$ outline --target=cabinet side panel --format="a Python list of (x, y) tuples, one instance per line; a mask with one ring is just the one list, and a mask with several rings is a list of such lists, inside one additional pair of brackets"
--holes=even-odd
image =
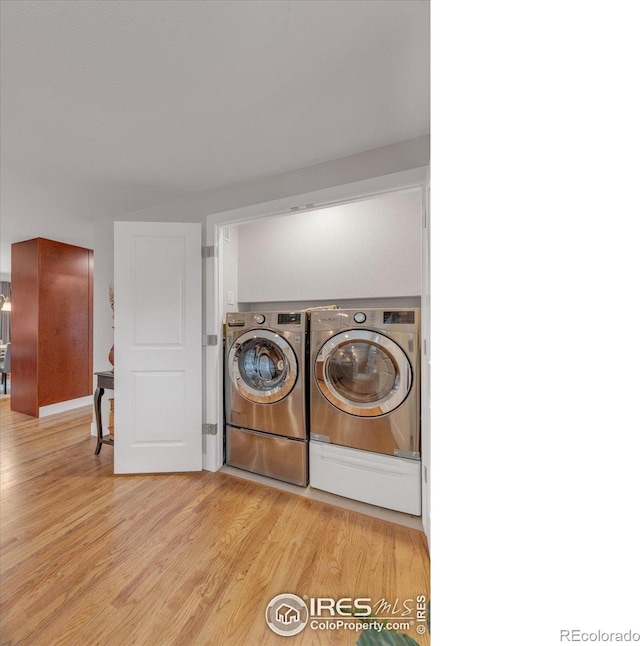
[(92, 326), (93, 294), (92, 251), (87, 249), (54, 241), (40, 239), (40, 270), (39, 293), (40, 310), (39, 325), (39, 407), (45, 406), (90, 395), (92, 391)]
[(86, 373), (87, 387), (90, 393), (93, 391), (93, 358), (94, 354), (93, 349), (93, 342), (94, 332), (93, 328), (94, 306), (94, 250), (87, 250), (88, 255), (87, 260), (88, 271), (86, 279), (87, 281), (88, 306), (87, 317), (88, 339), (88, 352), (86, 366)]
[(38, 239), (12, 244), (12, 325), (11, 410), (38, 417), (38, 252)]

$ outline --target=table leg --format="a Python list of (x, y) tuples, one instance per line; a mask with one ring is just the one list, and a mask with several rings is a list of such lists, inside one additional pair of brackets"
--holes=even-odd
[(94, 454), (97, 455), (100, 453), (102, 445), (102, 431), (103, 433), (102, 420), (101, 402), (104, 392), (104, 388), (98, 387), (94, 393), (94, 408), (96, 421), (97, 433), (97, 445)]

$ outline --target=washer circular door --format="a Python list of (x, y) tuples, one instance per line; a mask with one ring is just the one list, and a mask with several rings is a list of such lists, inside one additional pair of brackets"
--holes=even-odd
[(324, 343), (317, 356), (315, 366), (315, 376), (318, 387), (326, 399), (341, 411), (360, 417), (372, 417), (384, 415), (393, 411), (405, 400), (410, 391), (413, 379), (411, 364), (401, 347), (387, 336), (373, 331), (359, 329), (345, 331), (334, 336)]
[(269, 330), (249, 331), (239, 336), (230, 349), (228, 359), (229, 373), (235, 388), (243, 397), (252, 402), (262, 404), (275, 403), (285, 398), (291, 391), (296, 383), (298, 366), (294, 350), (283, 337)]

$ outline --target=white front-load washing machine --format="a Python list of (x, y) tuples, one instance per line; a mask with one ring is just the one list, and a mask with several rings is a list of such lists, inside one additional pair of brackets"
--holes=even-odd
[(420, 511), (420, 308), (378, 308), (355, 310), (323, 310), (312, 312), (310, 320), (310, 485), (339, 495), (417, 515)]
[(225, 322), (225, 442), (226, 464), (302, 486), (308, 484), (308, 431), (306, 397), (306, 363), (307, 313), (299, 312), (252, 312), (228, 313)]

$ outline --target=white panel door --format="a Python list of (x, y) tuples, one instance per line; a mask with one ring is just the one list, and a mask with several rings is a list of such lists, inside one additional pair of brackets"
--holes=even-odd
[(139, 473), (194, 471), (202, 469), (202, 280), (201, 225), (192, 223), (164, 223), (116, 222), (114, 230), (114, 272), (115, 418), (114, 473)]

